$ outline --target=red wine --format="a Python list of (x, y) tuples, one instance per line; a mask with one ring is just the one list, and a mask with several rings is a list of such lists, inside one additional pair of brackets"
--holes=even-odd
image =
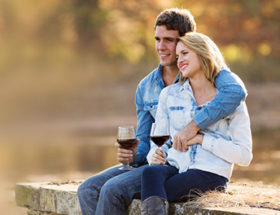
[(117, 141), (122, 147), (126, 149), (130, 149), (137, 141), (135, 138), (133, 139), (117, 139)]
[(168, 135), (165, 135), (161, 136), (152, 136), (150, 137), (155, 144), (159, 147), (160, 147), (171, 137)]

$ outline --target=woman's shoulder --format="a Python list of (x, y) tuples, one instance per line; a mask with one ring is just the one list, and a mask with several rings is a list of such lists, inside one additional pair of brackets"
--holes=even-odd
[[(227, 118), (232, 119), (233, 119), (239, 116), (244, 116), (249, 117), (249, 115), (246, 103), (243, 99), (243, 101), (241, 101), (240, 105), (235, 109), (233, 113), (228, 116)], [(240, 123), (242, 123), (241, 121)]]
[(248, 112), (247, 106), (245, 101), (243, 99), (240, 103), (240, 105), (235, 109), (234, 113), (244, 112)]

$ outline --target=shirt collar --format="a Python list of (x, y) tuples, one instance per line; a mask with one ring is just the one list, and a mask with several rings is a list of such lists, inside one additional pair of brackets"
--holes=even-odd
[(179, 76), (180, 78), (179, 72), (176, 78), (174, 83), (180, 82), (179, 81)]
[(165, 85), (162, 78), (162, 67), (163, 69), (162, 65), (159, 64), (158, 68), (157, 69), (157, 73), (156, 71), (155, 78), (157, 82), (158, 82), (162, 89), (163, 88), (165, 87)]
[(188, 79), (183, 83), (182, 84), (182, 85), (180, 89), (180, 91), (186, 90), (190, 92), (192, 92), (191, 85), (190, 87), (189, 79)]

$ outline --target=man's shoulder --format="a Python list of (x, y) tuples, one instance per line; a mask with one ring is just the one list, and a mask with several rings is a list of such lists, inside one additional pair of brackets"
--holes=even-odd
[(235, 73), (233, 72), (228, 68), (222, 68), (215, 80), (215, 83), (216, 85), (222, 83), (223, 86), (226, 83), (231, 83), (240, 85), (243, 89), (245, 92), (246, 90), (246, 89), (243, 82), (239, 76)]
[(138, 87), (144, 87), (145, 85), (155, 81), (157, 76), (158, 76), (159, 71), (160, 67), (155, 68), (152, 72), (151, 72), (147, 75), (139, 82)]
[(231, 71), (227, 66), (226, 68), (222, 68), (218, 74), (217, 78), (225, 78), (231, 76), (235, 76), (233, 77), (239, 78), (239, 76), (235, 73)]

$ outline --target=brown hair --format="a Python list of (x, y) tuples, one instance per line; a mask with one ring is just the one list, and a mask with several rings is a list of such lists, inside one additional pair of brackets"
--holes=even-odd
[(196, 24), (194, 19), (192, 15), (189, 10), (183, 9), (174, 8), (170, 9), (167, 9), (161, 12), (158, 16), (155, 23), (155, 28), (158, 26), (165, 25), (168, 30), (178, 30), (180, 36), (184, 36), (186, 32), (192, 32), (196, 31)]

